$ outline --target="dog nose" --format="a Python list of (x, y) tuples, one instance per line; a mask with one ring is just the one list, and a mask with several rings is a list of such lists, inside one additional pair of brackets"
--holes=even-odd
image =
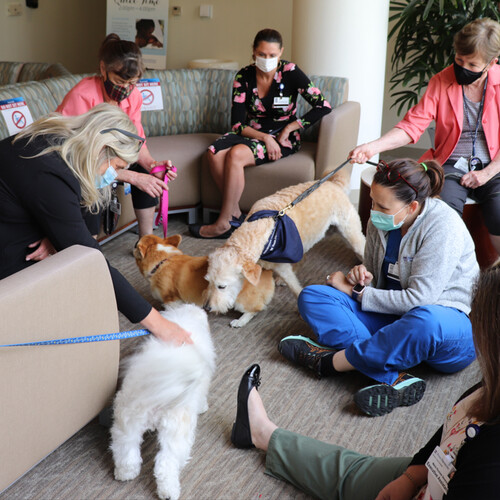
[(206, 312), (211, 312), (212, 310), (211, 306), (207, 303), (205, 303), (203, 307)]

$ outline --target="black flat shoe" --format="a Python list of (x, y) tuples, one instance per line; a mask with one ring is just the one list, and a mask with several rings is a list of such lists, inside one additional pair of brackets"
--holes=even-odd
[(200, 234), (200, 229), (202, 226), (202, 224), (189, 224), (188, 227), (189, 231), (194, 238), (207, 239), (227, 239), (231, 235), (235, 228), (232, 227), (225, 232), (217, 236), (210, 237), (204, 236)]
[(250, 448), (254, 447), (251, 437), (250, 427), (248, 413), (248, 398), (251, 391), (255, 386), (256, 390), (260, 384), (260, 366), (257, 364), (253, 364), (245, 373), (242, 378), (239, 386), (237, 400), (237, 411), (236, 420), (232, 427), (231, 442), (238, 448)]

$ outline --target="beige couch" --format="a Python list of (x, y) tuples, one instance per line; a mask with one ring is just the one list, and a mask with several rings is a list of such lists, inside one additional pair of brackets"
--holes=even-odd
[[(0, 348), (0, 492), (75, 433), (99, 413), (115, 392), (119, 362), (119, 341), (66, 345)], [(0, 344), (6, 344), (117, 332), (119, 327), (116, 301), (106, 262), (101, 252), (81, 246), (74, 246), (0, 281)]]
[[(219, 208), (221, 199), (207, 168), (204, 153), (213, 140), (230, 129), (231, 92), (234, 72), (230, 70), (214, 69), (184, 69), (180, 70), (148, 70), (144, 78), (158, 78), (161, 84), (163, 101), (163, 110), (143, 112), (142, 119), (150, 150), (156, 159), (170, 158), (178, 168), (180, 174), (169, 192), (170, 212), (188, 212), (190, 223), (196, 220), (198, 207), (202, 206), (207, 211)], [(286, 186), (321, 177), (323, 172), (341, 163), (357, 142), (360, 108), (358, 103), (348, 101), (348, 81), (344, 78), (321, 76), (312, 76), (314, 83), (321, 89), (333, 108), (332, 112), (304, 133), (302, 150), (296, 154), (274, 163), (246, 169), (246, 184), (241, 201), (241, 208), (246, 212), (256, 200)], [(68, 75), (57, 78), (0, 86), (0, 100), (18, 97), (24, 97), (35, 120), (54, 110), (66, 94), (84, 75)], [(120, 196), (123, 210), (116, 233), (127, 229), (135, 222), (130, 197), (121, 192)], [(8, 133), (4, 120), (0, 118), (0, 138), (6, 137)], [(309, 105), (299, 97), (299, 116), (305, 112)], [(346, 167), (343, 174), (350, 175), (350, 167)]]

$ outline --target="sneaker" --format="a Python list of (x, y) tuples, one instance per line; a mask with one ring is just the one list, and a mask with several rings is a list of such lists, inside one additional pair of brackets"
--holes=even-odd
[(332, 355), (338, 350), (328, 347), (322, 346), (303, 336), (289, 336), (282, 339), (278, 346), (278, 351), (287, 359), (295, 363), (308, 368), (314, 372), (318, 378), (322, 378), (321, 363), (322, 359), (329, 357), (331, 362)]
[(415, 404), (421, 400), (425, 391), (426, 385), (425, 381), (406, 373), (400, 373), (396, 381), (391, 385), (382, 383), (373, 385), (362, 389), (354, 395), (354, 400), (358, 407), (365, 413), (370, 416), (381, 416), (389, 413), (395, 408), (401, 406), (410, 406)]

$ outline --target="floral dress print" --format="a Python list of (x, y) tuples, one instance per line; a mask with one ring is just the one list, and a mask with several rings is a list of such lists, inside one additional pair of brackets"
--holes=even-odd
[[(227, 133), (213, 143), (208, 149), (213, 153), (226, 149), (238, 144), (244, 144), (252, 150), (256, 165), (269, 162), (265, 143), (256, 139), (247, 138), (240, 135), (244, 128), (249, 126), (256, 130), (276, 136), (288, 124), (297, 120), (303, 129), (313, 124), (331, 111), (331, 106), (306, 75), (293, 63), (281, 60), (278, 65), (274, 78), (268, 93), (263, 99), (258, 96), (255, 64), (245, 67), (238, 72), (233, 82), (232, 109), (231, 115), (232, 131)], [(293, 148), (284, 147), (280, 143), (282, 158), (299, 151), (300, 146), (300, 129), (293, 132), (288, 136)], [(297, 98), (299, 94), (313, 107), (302, 117), (297, 117)]]

